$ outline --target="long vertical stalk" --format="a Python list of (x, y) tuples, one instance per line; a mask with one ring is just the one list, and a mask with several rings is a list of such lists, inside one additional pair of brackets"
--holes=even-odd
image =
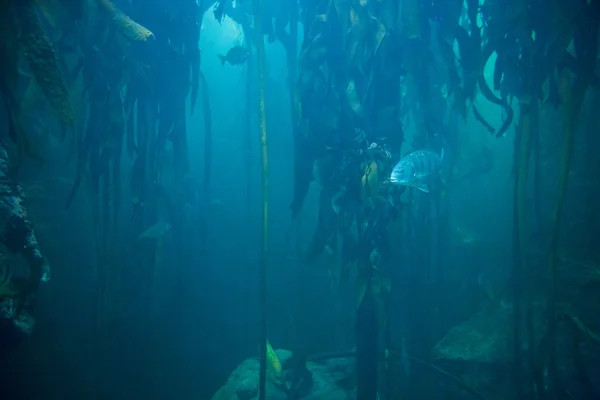
[(533, 166), (533, 185), (534, 187), (533, 196), (535, 219), (535, 226), (538, 233), (542, 231), (543, 218), (542, 215), (542, 169), (542, 157), (541, 152), (542, 138), (539, 126), (539, 104), (536, 107), (536, 115), (535, 124), (533, 128), (532, 148)]
[(525, 277), (527, 269), (527, 252), (525, 239), (526, 219), (526, 191), (532, 122), (531, 117), (531, 103), (523, 101), (520, 108), (519, 134), (516, 138), (515, 151), (516, 173), (514, 182), (513, 203), (514, 229), (513, 238), (513, 277), (514, 281), (513, 304), (514, 312), (513, 330), (514, 364), (513, 369), (517, 399), (523, 399), (525, 395), (523, 380), (523, 372), (521, 338), (522, 326), (522, 312)]
[[(586, 207), (585, 215), (588, 216), (584, 232), (598, 232), (598, 227), (596, 223), (600, 218), (600, 214), (596, 205), (600, 200), (598, 196), (600, 192), (600, 180), (598, 180), (595, 171), (600, 171), (600, 160), (596, 155), (597, 150), (600, 145), (600, 138), (597, 133), (600, 131), (600, 123), (595, 114), (600, 108), (600, 88), (593, 90), (589, 106), (589, 114), (586, 128), (585, 149), (585, 168), (587, 179), (591, 180), (593, 183), (584, 195)], [(593, 248), (597, 235), (592, 233), (592, 235), (587, 235), (586, 248), (590, 249)]]
[(265, 78), (266, 60), (264, 44), (264, 37), (258, 33), (261, 26), (261, 15), (260, 0), (253, 0), (254, 26), (257, 55), (258, 77), (259, 115), (261, 138), (262, 189), (262, 219), (261, 242), (261, 251), (259, 277), (260, 331), (260, 354), (259, 358), (260, 362), (259, 385), (259, 400), (266, 400), (266, 366), (267, 332), (266, 299), (266, 286), (268, 243), (268, 189), (269, 185), (268, 174), (268, 156), (266, 114), (265, 87)]
[[(254, 63), (254, 59), (252, 56), (248, 59), (246, 67), (247, 71), (246, 88), (246, 107), (245, 120), (244, 155), (246, 168), (246, 204), (248, 216), (251, 216), (251, 191), (252, 183), (251, 179), (252, 175), (252, 155), (251, 151), (252, 147), (252, 140), (251, 140), (253, 132), (252, 125), (252, 107), (254, 91), (253, 79), (255, 72)], [(246, 46), (250, 53), (252, 53), (253, 46), (252, 41), (251, 30), (246, 27), (243, 27), (244, 37), (246, 42)]]
[[(202, 70), (200, 70), (199, 75), (202, 97), (202, 102), (204, 125), (204, 160), (202, 206), (207, 211), (210, 200), (212, 155), (212, 119), (210, 103), (210, 96), (208, 90), (208, 82)], [(201, 256), (205, 261), (207, 256), (207, 247), (206, 243), (207, 237), (206, 231), (208, 222), (206, 212), (202, 217), (200, 224)]]
[[(533, 399), (535, 395), (534, 382), (530, 377), (533, 377), (535, 366), (535, 343), (534, 320), (533, 310), (534, 290), (534, 278), (532, 269), (529, 264), (528, 249), (528, 244), (525, 240), (526, 234), (526, 220), (519, 222), (525, 226), (520, 226), (521, 231), (520, 235), (521, 247), (521, 261), (526, 273), (526, 283), (525, 287), (526, 293), (526, 309), (525, 314), (527, 338), (528, 345), (527, 364), (529, 392), (529, 398)], [(528, 135), (529, 137), (527, 145), (529, 155), (531, 152), (531, 146), (540, 144), (533, 141), (538, 139), (536, 130), (538, 125), (539, 111), (538, 99), (533, 99), (528, 109), (528, 127), (529, 131)], [(522, 217), (524, 220), (526, 209), (521, 208)], [(525, 199), (520, 206), (525, 207)], [(537, 178), (534, 173), (534, 178)], [(536, 179), (535, 185), (538, 180)]]
[[(288, 0), (290, 3), (290, 40), (289, 45), (286, 49), (287, 53), (288, 79), (288, 88), (290, 95), (290, 114), (292, 125), (292, 138), (295, 139), (299, 129), (299, 117), (294, 94), (294, 85), (296, 81), (297, 69), (297, 54), (299, 6), (297, 0)], [(299, 302), (295, 327), (295, 341), (293, 351), (295, 355), (302, 359), (304, 358), (306, 350), (304, 342), (300, 340), (304, 331), (305, 321), (305, 276), (306, 272), (303, 264), (300, 264), (298, 274)], [(299, 217), (294, 223), (296, 252), (297, 260), (301, 261), (302, 247), (301, 243), (302, 237), (302, 227)]]
[(297, 62), (298, 22), (298, 4), (297, 0), (289, 0), (291, 4), (290, 7), (290, 41), (287, 50), (288, 83), (290, 94), (290, 105), (292, 125), (292, 131), (295, 136), (296, 132), (295, 131), (299, 128), (299, 118), (294, 96), (294, 82), (296, 81), (297, 69)]
[[(369, 283), (365, 295), (356, 312), (356, 352), (357, 394), (357, 399), (362, 400), (374, 400), (377, 398), (378, 376), (378, 357), (377, 353), (378, 347), (378, 323), (375, 298), (370, 286), (371, 276), (365, 276), (363, 281)], [(359, 267), (363, 269), (362, 273), (371, 274), (371, 268), (367, 257), (361, 256)], [(364, 253), (364, 248), (360, 250)]]
[[(558, 249), (559, 237), (558, 237), (564, 202), (573, 152), (575, 132), (577, 125), (577, 119), (588, 85), (587, 79), (577, 79), (573, 85), (567, 71), (563, 71), (560, 88), (562, 98), (564, 106), (564, 116), (563, 125), (564, 143), (556, 206), (553, 214), (550, 237), (549, 259), (551, 278), (551, 284), (548, 301), (549, 313), (549, 326), (555, 326), (557, 318), (556, 309), (558, 288), (557, 273)], [(554, 330), (550, 339), (549, 370), (549, 380), (551, 387), (551, 398), (558, 398), (558, 389), (557, 385), (558, 371), (556, 363), (556, 334)]]
[[(533, 99), (529, 101), (522, 101), (520, 109), (520, 133), (515, 154), (518, 158), (517, 173), (515, 180), (515, 201), (514, 205), (515, 221), (515, 240), (514, 259), (516, 271), (515, 278), (517, 282), (516, 286), (515, 307), (520, 312), (515, 312), (515, 363), (518, 363), (517, 371), (522, 371), (522, 360), (518, 356), (521, 352), (520, 328), (521, 308), (525, 304), (525, 328), (528, 344), (526, 376), (530, 376), (535, 365), (533, 321), (533, 295), (532, 278), (529, 264), (527, 234), (527, 226), (528, 222), (527, 215), (526, 195), (529, 169), (529, 163), (533, 141), (534, 129), (537, 124), (537, 100)], [(524, 386), (521, 378), (517, 377), (519, 396), (532, 396), (534, 392), (530, 380), (527, 381), (528, 386)]]

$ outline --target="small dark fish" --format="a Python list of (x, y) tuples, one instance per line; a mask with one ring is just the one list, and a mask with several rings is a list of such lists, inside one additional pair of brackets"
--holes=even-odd
[(229, 50), (225, 56), (219, 54), (220, 61), (223, 67), (227, 61), (232, 65), (239, 65), (245, 63), (250, 56), (250, 53), (248, 49), (241, 45), (237, 45)]
[(434, 152), (427, 150), (417, 150), (401, 158), (392, 171), (390, 178), (391, 183), (397, 185), (414, 187), (424, 192), (428, 193), (429, 189), (427, 185), (424, 181), (426, 178), (439, 172), (442, 166), (443, 158), (443, 148), (440, 155)]

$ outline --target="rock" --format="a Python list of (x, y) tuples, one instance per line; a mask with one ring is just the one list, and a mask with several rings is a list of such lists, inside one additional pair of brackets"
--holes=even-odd
[[(498, 307), (493, 313), (488, 310), (478, 312), (463, 323), (451, 329), (433, 349), (434, 356), (446, 370), (459, 377), (471, 387), (486, 393), (486, 388), (497, 387), (512, 388), (510, 367), (513, 352), (512, 345), (512, 307)], [(456, 387), (445, 388), (452, 392), (462, 392), (462, 388)], [(464, 398), (470, 398), (468, 394), (464, 393)]]
[[(26, 209), (23, 202), (23, 194), (22, 190), (10, 169), (10, 162), (5, 144), (0, 141), (0, 349), (4, 352), (15, 346), (21, 339), (30, 335), (36, 322), (25, 310), (31, 303), (41, 281), (48, 281), (50, 274), (49, 267), (41, 251), (32, 225), (28, 218)], [(19, 299), (20, 305), (16, 308), (14, 299)]]
[[(504, 303), (491, 312), (487, 310), (478, 312), (465, 322), (451, 329), (433, 349), (434, 356), (443, 367), (459, 377), (471, 387), (487, 394), (489, 399), (514, 398), (512, 378), (514, 358), (513, 337), (513, 305)], [(582, 336), (575, 331), (572, 324), (561, 322), (556, 333), (558, 375), (565, 390), (579, 398), (589, 398), (589, 396), (600, 396), (600, 384), (595, 385), (595, 379), (589, 379), (591, 383), (586, 385), (584, 377), (593, 377), (600, 369), (593, 367), (600, 358), (600, 349), (596, 346), (590, 345), (590, 341), (578, 339)], [(533, 304), (533, 318), (534, 344), (538, 358), (541, 340), (548, 330), (544, 321), (545, 303), (538, 302)], [(523, 357), (527, 355), (528, 344), (523, 330), (523, 337), (521, 345)], [(576, 365), (576, 357), (581, 357), (584, 371)], [(573, 345), (577, 341), (580, 354), (575, 353)], [(524, 320), (521, 329), (527, 327)]]
[(509, 363), (512, 356), (512, 307), (499, 307), (492, 312), (486, 311), (480, 311), (463, 323), (451, 329), (435, 347), (433, 351), (437, 359), (474, 362), (482, 364), (499, 363)]
[[(308, 362), (307, 367), (313, 376), (313, 383), (312, 388), (307, 395), (303, 396), (301, 400), (348, 400), (356, 398), (356, 389), (343, 383), (351, 381), (354, 373), (355, 362), (353, 358), (335, 358), (319, 362)], [(213, 396), (211, 400), (254, 400), (258, 398), (259, 360), (254, 357), (243, 361), (233, 372), (223, 387)], [(288, 396), (284, 389), (274, 383), (272, 379), (267, 378), (267, 400), (287, 400)], [(275, 350), (284, 368), (284, 375), (286, 363), (291, 358), (291, 352), (286, 350)]]
[(20, 342), (31, 334), (35, 325), (35, 321), (30, 315), (23, 311), (17, 312), (15, 308), (14, 302), (11, 298), (7, 298), (0, 301), (0, 357), (13, 348)]
[[(36, 293), (39, 282), (49, 280), (49, 267), (40, 249), (32, 224), (28, 218), (26, 209), (23, 203), (24, 194), (10, 170), (10, 163), (4, 143), (0, 142), (0, 245), (2, 249), (3, 257), (9, 255), (4, 253), (19, 254), (28, 263), (29, 275), (27, 282), (20, 283), (19, 291), (25, 294)], [(6, 265), (0, 265), (1, 276), (11, 276), (14, 271), (7, 270)], [(1, 294), (6, 284), (3, 277), (0, 281), (0, 299), (7, 297), (17, 297)]]

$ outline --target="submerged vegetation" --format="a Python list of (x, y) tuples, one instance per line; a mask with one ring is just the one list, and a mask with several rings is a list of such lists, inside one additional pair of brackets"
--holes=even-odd
[[(88, 262), (95, 270), (95, 336), (100, 352), (111, 352), (113, 333), (124, 326), (122, 303), (136, 292), (151, 305), (159, 289), (160, 268), (167, 258), (179, 292), (184, 293), (187, 265), (211, 266), (207, 241), (214, 154), (211, 100), (198, 46), (204, 15), (211, 11), (219, 23), (227, 16), (242, 27), (245, 40), (220, 57), (221, 64), (246, 65), (247, 74), (244, 146), (248, 153), (255, 133), (260, 134), (262, 205), (254, 210), (247, 191), (248, 212), (261, 214), (260, 299), (260, 364), (255, 397), (269, 399), (269, 382), (292, 398), (311, 381), (307, 361), (345, 356), (356, 361), (351, 385), (358, 400), (425, 398), (534, 399), (598, 398), (600, 389), (591, 381), (600, 356), (598, 309), (600, 274), (598, 211), (600, 162), (598, 133), (600, 2), (581, 0), (239, 0), (154, 2), (93, 0), (10, 0), (0, 18), (0, 71), (7, 129), (21, 164), (28, 156), (45, 164), (45, 143), (54, 136), (67, 147), (65, 160), (74, 170), (64, 205), (71, 210), (80, 198), (88, 203), (95, 249)], [(268, 314), (269, 233), (270, 222), (269, 157), (269, 59), (265, 47), (277, 41), (285, 52), (289, 106), (289, 135), (293, 143), (293, 192), (289, 194), (292, 223), (287, 236), (299, 266), (300, 306), (293, 312), (294, 340), (284, 344), (293, 352), (282, 366), (267, 337), (275, 316)], [(453, 211), (474, 199), (464, 185), (490, 173), (498, 159), (490, 140), (514, 140), (511, 171), (512, 189), (501, 201), (512, 202), (512, 236), (469, 233), (457, 223)], [(332, 355), (314, 355), (309, 341), (311, 312), (305, 303), (312, 266), (325, 263), (338, 288), (353, 292), (349, 304), (355, 324), (353, 351)], [(11, 281), (11, 264), (1, 246), (0, 299), (22, 299), (30, 294)], [(318, 190), (317, 220), (309, 240), (304, 239), (301, 227), (312, 182)], [(463, 273), (477, 277), (471, 306), (456, 302), (454, 276)], [(201, 104), (203, 153), (188, 148), (191, 115), (196, 109), (198, 96)], [(203, 163), (201, 184), (190, 178), (191, 154)], [(467, 263), (490, 265), (496, 278), (491, 284), (482, 267), (464, 272)], [(250, 187), (251, 155), (246, 153), (246, 172), (237, 174)], [(578, 209), (584, 209), (581, 225), (564, 223)], [(201, 210), (197, 221), (184, 212), (191, 204)], [(236, 399), (239, 394), (223, 388), (219, 399)], [(183, 295), (163, 308), (184, 308)], [(494, 260), (492, 255), (510, 251), (512, 259)], [(97, 380), (111, 372), (108, 359)], [(469, 141), (487, 144), (477, 153)], [(592, 182), (580, 189), (572, 179)], [(123, 278), (136, 270), (134, 284)]]

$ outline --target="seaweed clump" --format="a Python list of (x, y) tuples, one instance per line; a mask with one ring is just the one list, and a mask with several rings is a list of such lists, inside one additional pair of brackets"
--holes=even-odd
[(145, 41), (154, 37), (153, 33), (148, 29), (134, 21), (122, 12), (108, 0), (98, 0), (98, 4), (102, 10), (110, 16), (121, 33), (129, 39), (135, 41)]
[(63, 128), (73, 128), (75, 119), (73, 110), (69, 101), (69, 93), (62, 73), (60, 69), (56, 53), (49, 39), (45, 34), (43, 30), (33, 2), (28, 0), (19, 3), (15, 3), (16, 7), (20, 30), (19, 44), (22, 48), (30, 69), (42, 91), (49, 101)]

